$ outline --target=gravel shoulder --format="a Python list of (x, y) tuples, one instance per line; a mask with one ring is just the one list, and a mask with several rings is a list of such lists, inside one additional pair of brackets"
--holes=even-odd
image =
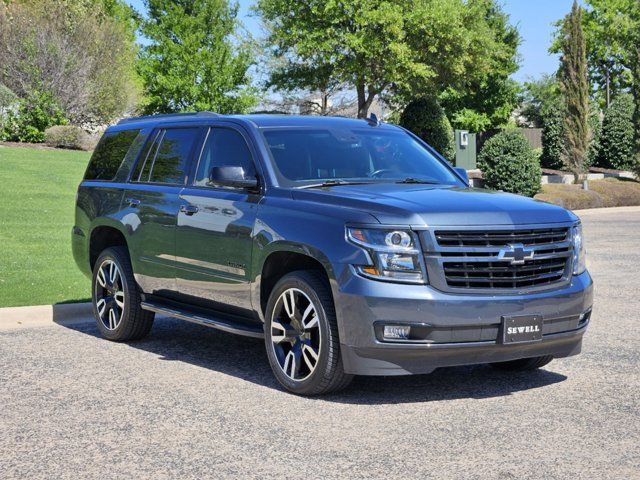
[(590, 269), (596, 283), (594, 312), (581, 355), (553, 362), (544, 369), (530, 374), (505, 374), (480, 366), (439, 369), (431, 375), (383, 378), (357, 378), (345, 392), (321, 398), (298, 398), (282, 391), (273, 380), (262, 343), (171, 319), (159, 319), (147, 340), (126, 345), (103, 341), (92, 323), (75, 321), (0, 330), (0, 478), (203, 478), (212, 477), (403, 478), (640, 478), (640, 330), (638, 324), (640, 281), (640, 208), (577, 212), (584, 220)]

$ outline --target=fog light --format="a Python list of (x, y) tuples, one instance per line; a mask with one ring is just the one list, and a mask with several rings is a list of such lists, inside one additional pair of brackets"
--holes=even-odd
[(403, 340), (409, 339), (410, 326), (385, 325), (383, 335), (384, 339)]

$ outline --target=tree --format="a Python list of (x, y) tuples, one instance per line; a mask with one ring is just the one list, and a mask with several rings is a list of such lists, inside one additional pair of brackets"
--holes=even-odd
[[(256, 10), (261, 16), (269, 32), (267, 41), (274, 56), (285, 59), (287, 63), (279, 72), (295, 71), (300, 69), (312, 72), (330, 72), (330, 78), (355, 89), (358, 103), (358, 117), (366, 117), (370, 106), (376, 97), (394, 93), (394, 99), (404, 104), (416, 96), (439, 92), (450, 86), (456, 91), (475, 84), (479, 93), (483, 86), (481, 81), (496, 69), (496, 59), (505, 49), (501, 39), (490, 26), (490, 9), (497, 8), (492, 0), (374, 0), (367, 2), (356, 0), (333, 1), (313, 0), (302, 2), (295, 0), (258, 0)], [(302, 88), (310, 87), (307, 76), (295, 86)], [(276, 71), (271, 79), (280, 87), (284, 87)], [(292, 77), (280, 74), (288, 81)], [(477, 98), (485, 94), (478, 93)]]
[(563, 161), (564, 141), (565, 137), (564, 110), (564, 101), (561, 99), (549, 102), (542, 107), (541, 114), (544, 119), (542, 130), (542, 150), (540, 162), (543, 167), (556, 170), (562, 170), (564, 165)]
[(598, 88), (599, 96), (604, 99), (604, 104), (608, 106), (612, 98), (629, 88), (631, 84), (639, 80), (633, 76), (634, 50), (640, 39), (640, 2), (636, 0), (586, 0), (588, 7), (583, 18), (583, 26), (586, 40), (590, 79)]
[(596, 165), (601, 167), (627, 170), (632, 168), (634, 163), (634, 134), (633, 117), (634, 109), (633, 98), (628, 94), (621, 94), (611, 102), (610, 106), (605, 112), (600, 134), (598, 140), (597, 154), (595, 158)]
[(409, 103), (402, 113), (400, 119), (400, 125), (416, 134), (440, 153), (449, 161), (453, 161), (455, 156), (454, 133), (452, 128), (442, 108), (434, 97), (424, 97), (415, 100)]
[(251, 86), (248, 71), (251, 64), (251, 54), (250, 45), (238, 37), (237, 6), (230, 6), (227, 0), (147, 0), (148, 14), (142, 25), (142, 32), (150, 42), (141, 49), (139, 72), (143, 79), (146, 98), (145, 110), (149, 113), (164, 113), (194, 110), (210, 110), (222, 113), (232, 113), (245, 112), (258, 102), (255, 92)]
[[(459, 82), (451, 84), (449, 78), (435, 87), (440, 92), (439, 99), (443, 107), (448, 113), (454, 127), (477, 132), (490, 128), (496, 128), (507, 125), (512, 113), (518, 102), (519, 86), (517, 82), (509, 77), (519, 69), (517, 50), (521, 42), (521, 38), (516, 27), (509, 24), (509, 17), (498, 5), (491, 1), (470, 3), (468, 7), (480, 20), (471, 28), (478, 29), (487, 29), (479, 36), (487, 38), (494, 48), (488, 52), (491, 66), (486, 72), (471, 72)], [(424, 48), (429, 48), (427, 43)]]
[(559, 82), (557, 77), (553, 75), (543, 74), (539, 79), (531, 79), (524, 82), (523, 89), (520, 99), (521, 108), (520, 114), (528, 125), (537, 128), (544, 128), (546, 114), (546, 110), (558, 104), (562, 99)]
[[(32, 96), (50, 96), (52, 101), (62, 109), (65, 117), (75, 123), (103, 123), (113, 120), (132, 108), (137, 99), (137, 81), (135, 71), (136, 51), (131, 20), (113, 17), (104, 9), (101, 3), (87, 0), (67, 0), (63, 2), (55, 0), (25, 0), (0, 4), (0, 81), (23, 99)], [(111, 0), (113, 11), (119, 6), (122, 12), (128, 11), (126, 5), (116, 0)]]
[(574, 0), (571, 12), (566, 18), (563, 28), (561, 65), (559, 74), (565, 101), (564, 122), (565, 143), (564, 154), (565, 166), (574, 174), (576, 184), (584, 170), (584, 166), (589, 139), (588, 117), (589, 113), (589, 89), (586, 58), (585, 42), (582, 30), (582, 8), (578, 5), (577, 0)]

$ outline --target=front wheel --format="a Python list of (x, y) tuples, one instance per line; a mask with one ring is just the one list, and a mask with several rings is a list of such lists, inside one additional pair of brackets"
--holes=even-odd
[(294, 393), (304, 395), (314, 395), (327, 393), (344, 388), (351, 382), (352, 376), (344, 372), (340, 351), (337, 323), (333, 301), (327, 281), (316, 271), (297, 271), (286, 275), (276, 284), (270, 295), (267, 306), (265, 322), (265, 343), (269, 362), (276, 378), (283, 387)]
[(142, 309), (139, 290), (134, 278), (127, 249), (123, 247), (112, 247), (104, 250), (100, 255), (95, 263), (92, 280), (92, 296), (93, 310), (97, 325), (103, 337), (113, 341), (122, 341), (137, 340), (147, 335), (151, 328), (154, 318), (154, 313)]
[(548, 364), (553, 360), (553, 356), (542, 356), (538, 357), (520, 359), (504, 362), (492, 363), (491, 366), (499, 370), (508, 371), (525, 371), (538, 369)]

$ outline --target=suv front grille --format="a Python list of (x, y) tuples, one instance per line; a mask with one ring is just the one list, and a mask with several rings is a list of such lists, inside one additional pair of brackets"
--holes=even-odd
[(450, 287), (475, 288), (519, 288), (551, 284), (562, 279), (566, 268), (567, 257), (563, 258), (550, 258), (542, 260), (527, 261), (522, 265), (511, 266), (501, 262), (444, 262), (444, 271), (447, 283)]
[(537, 229), (513, 231), (498, 230), (494, 231), (435, 231), (437, 243), (441, 246), (505, 246), (509, 244), (522, 244), (526, 246), (551, 244), (566, 241), (569, 229), (567, 228), (554, 228), (550, 229)]
[[(447, 291), (470, 291), (479, 292), (483, 290), (490, 292), (498, 290), (511, 291), (536, 290), (552, 288), (568, 281), (571, 267), (570, 260), (572, 254), (569, 227), (515, 229), (508, 230), (503, 227), (499, 229), (475, 230), (456, 230), (438, 229), (425, 235), (425, 255), (431, 283), (437, 288)], [(527, 257), (515, 262), (513, 258), (503, 256), (505, 252), (510, 252), (512, 248), (524, 249)]]

